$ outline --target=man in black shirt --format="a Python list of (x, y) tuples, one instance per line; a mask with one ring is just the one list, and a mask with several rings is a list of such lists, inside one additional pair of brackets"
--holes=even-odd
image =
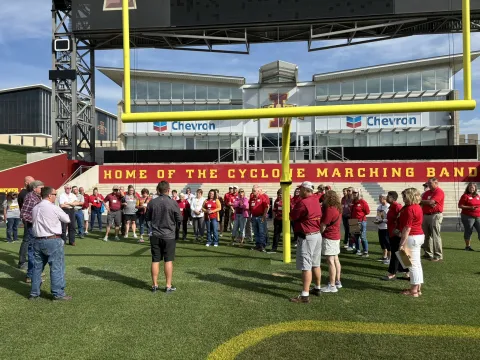
[[(24, 224), (24, 233), (21, 245), (19, 252), (19, 259), (18, 268), (26, 268), (27, 264), (26, 265), (29, 241), (25, 223)], [(18, 196), (18, 202), (20, 210), (22, 209), (25, 197), (31, 190), (28, 185), (33, 182), (34, 178), (30, 176), (26, 176), (24, 180), (24, 188), (20, 192)], [(31, 261), (33, 265), (33, 247), (28, 255), (32, 255)]]
[(152, 235), (150, 239), (152, 259), (152, 265), (151, 269), (152, 279), (152, 292), (158, 291), (158, 284), (159, 264), (161, 260), (164, 260), (164, 270), (166, 281), (166, 292), (170, 293), (176, 290), (172, 285), (173, 263), (176, 245), (175, 238), (175, 233), (177, 225), (182, 221), (179, 207), (176, 201), (171, 199), (168, 195), (170, 191), (169, 182), (163, 181), (158, 184), (157, 189), (158, 197), (152, 200), (148, 203), (146, 215), (146, 221), (151, 223)]

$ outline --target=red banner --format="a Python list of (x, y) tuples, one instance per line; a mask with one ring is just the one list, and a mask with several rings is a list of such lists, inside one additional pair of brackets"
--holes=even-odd
[[(294, 183), (306, 181), (330, 183), (341, 182), (423, 182), (432, 177), (436, 177), (441, 181), (451, 182), (455, 181), (466, 182), (472, 181), (476, 182), (480, 181), (479, 170), (480, 162), (463, 162), (449, 161), (447, 162), (380, 162), (358, 163), (319, 163), (291, 164), (291, 175)], [(281, 164), (222, 164), (180, 165), (170, 164), (148, 165), (138, 164), (140, 165), (108, 165), (100, 166), (100, 177), (99, 182), (103, 184), (126, 182), (143, 183), (157, 183), (162, 180), (166, 180), (172, 183), (232, 183), (237, 182), (266, 183), (279, 182), (281, 174)]]

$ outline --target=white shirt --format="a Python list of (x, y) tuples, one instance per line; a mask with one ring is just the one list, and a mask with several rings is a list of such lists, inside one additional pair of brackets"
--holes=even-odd
[[(77, 196), (71, 192), (71, 193), (67, 195), (66, 193), (62, 193), (60, 196), (59, 201), (59, 205), (61, 205), (65, 203), (71, 203), (77, 201)], [(70, 208), (72, 208), (71, 206)]]
[(383, 230), (387, 229), (387, 213), (390, 206), (390, 204), (386, 203), (386, 205), (382, 205), (380, 204), (377, 209), (377, 215), (376, 220), (378, 221), (382, 221), (382, 223), (378, 224), (378, 228), (379, 230)]
[(44, 237), (62, 234), (61, 222), (68, 223), (71, 221), (67, 213), (47, 200), (42, 200), (39, 204), (35, 206), (32, 213), (33, 223), (33, 232), (36, 237)]
[[(191, 202), (190, 204), (191, 208), (191, 213), (192, 217), (197, 218), (203, 217), (204, 215), (204, 213), (202, 209), (204, 203), (206, 199), (202, 197), (199, 199), (195, 197)], [(193, 210), (200, 211), (200, 214), (196, 215)]]

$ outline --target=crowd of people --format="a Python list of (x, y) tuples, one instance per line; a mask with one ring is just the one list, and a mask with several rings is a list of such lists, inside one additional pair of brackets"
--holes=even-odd
[[(189, 224), (193, 229), (193, 241), (204, 241), (206, 246), (219, 247), (219, 238), (227, 233), (227, 240), (234, 245), (244, 246), (247, 241), (255, 241), (252, 250), (273, 253), (277, 251), (283, 230), (283, 202), (281, 189), (272, 203), (260, 186), (254, 185), (249, 195), (236, 185), (231, 185), (227, 193), (222, 197), (217, 189), (211, 189), (205, 197), (201, 188), (193, 193), (188, 187), (183, 194), (171, 189), (167, 181), (159, 183), (156, 193), (151, 194), (148, 189), (142, 189), (139, 195), (131, 184), (126, 191), (120, 186), (113, 186), (112, 192), (104, 197), (96, 187), (89, 196), (82, 187), (65, 185), (64, 192), (56, 199), (56, 190), (29, 176), (25, 180), (25, 187), (19, 194), (9, 193), (4, 203), (4, 217), (7, 224), (7, 241), (12, 242), (17, 239), (19, 221), (23, 222), (25, 229), (19, 256), (19, 268), (27, 268), (26, 282), (32, 283), (31, 298), (37, 298), (45, 264), (50, 263), (53, 295), (55, 299), (69, 299), (65, 292), (63, 244), (76, 245), (75, 240), (93, 231), (96, 219), (99, 231), (103, 230), (102, 213), (107, 215), (106, 230), (103, 240), (107, 241), (113, 227), (115, 239), (128, 238), (130, 234), (141, 243), (149, 237), (152, 255), (152, 291), (158, 291), (159, 261), (165, 260), (166, 292), (176, 291), (171, 282), (176, 240), (186, 240)], [(359, 189), (346, 187), (340, 195), (328, 186), (319, 185), (316, 190), (311, 182), (305, 182), (296, 188), (290, 200), (290, 222), (293, 229), (297, 269), (302, 271), (303, 289), (300, 295), (292, 299), (293, 302), (308, 303), (311, 295), (337, 292), (342, 287), (339, 255), (342, 241), (344, 250), (365, 258), (369, 257), (367, 233), (367, 218), (371, 211), (369, 205), (362, 197)], [(423, 194), (414, 188), (405, 189), (401, 194), (403, 205), (399, 203), (399, 195), (394, 191), (379, 195), (374, 223), (378, 229), (378, 240), (382, 249), (381, 262), (388, 266), (388, 273), (380, 279), (391, 282), (400, 274), (409, 279), (412, 286), (401, 293), (418, 298), (422, 294), (423, 274), (421, 262), (421, 248), (424, 258), (436, 262), (443, 261), (441, 230), (445, 194), (439, 186), (437, 179), (433, 178), (425, 182)], [(458, 205), (464, 227), (465, 250), (473, 251), (470, 241), (474, 228), (480, 234), (480, 197), (475, 183), (469, 183)], [(320, 263), (322, 254), (329, 267), (328, 285), (320, 287)], [(270, 212), (273, 219), (273, 235), (270, 247), (267, 222)], [(397, 253), (407, 255), (407, 266), (402, 259)], [(343, 223), (343, 240), (340, 232)]]

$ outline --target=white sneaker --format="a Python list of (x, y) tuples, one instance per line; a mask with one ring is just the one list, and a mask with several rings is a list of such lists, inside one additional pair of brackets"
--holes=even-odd
[[(359, 254), (366, 258), (370, 257), (369, 256), (368, 252), (364, 252), (363, 255), (361, 253)], [(358, 256), (358, 253), (357, 254)]]
[(353, 251), (356, 249), (350, 246), (348, 246), (347, 249), (347, 251)]
[(343, 248), (349, 250), (347, 249), (351, 249), (348, 245), (344, 245)]
[(359, 249), (356, 253), (357, 256), (362, 256), (363, 254)]
[(215, 247), (216, 247), (220, 246), (217, 244), (212, 245)]
[(115, 241), (120, 241), (120, 238), (117, 236), (115, 236)]
[(335, 287), (338, 289), (341, 289), (343, 287), (340, 281), (336, 281), (335, 283)]
[(135, 232), (133, 235), (133, 239), (134, 237), (136, 240), (137, 236)]
[(106, 235), (103, 239), (104, 242), (108, 242), (108, 238)]
[(205, 245), (208, 247), (212, 246), (208, 243)]
[(85, 231), (85, 235), (88, 235), (88, 231)]
[(338, 290), (336, 286), (333, 286), (330, 284), (329, 283), (327, 287), (320, 288), (321, 292), (330, 293), (334, 293), (338, 292)]
[(388, 259), (386, 260), (385, 261), (384, 259), (383, 264), (388, 265), (390, 264), (390, 260)]
[(128, 239), (128, 235), (127, 233), (124, 237), (124, 239)]

